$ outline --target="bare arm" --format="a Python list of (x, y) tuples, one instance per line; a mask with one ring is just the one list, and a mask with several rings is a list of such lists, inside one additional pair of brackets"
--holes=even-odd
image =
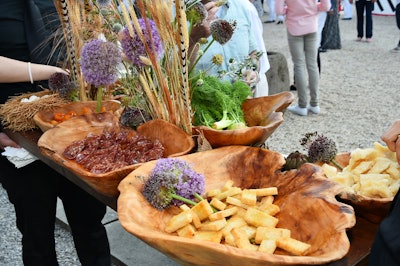
[[(29, 66), (27, 62), (11, 59), (6, 57), (0, 56), (0, 83), (30, 82)], [(46, 80), (54, 73), (59, 72), (63, 73), (68, 74), (65, 70), (55, 66), (38, 64), (31, 63), (30, 66), (32, 79), (33, 81)]]

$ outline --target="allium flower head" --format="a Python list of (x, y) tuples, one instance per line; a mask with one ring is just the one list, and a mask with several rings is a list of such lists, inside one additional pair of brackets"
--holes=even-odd
[(164, 209), (173, 204), (178, 206), (182, 204), (183, 202), (175, 197), (176, 196), (186, 199), (193, 200), (196, 194), (200, 195), (204, 192), (205, 186), (204, 176), (196, 172), (191, 168), (190, 164), (183, 160), (175, 158), (164, 158), (158, 160), (155, 167), (151, 173), (144, 186), (142, 193), (145, 198), (157, 209)]
[(76, 84), (70, 80), (68, 75), (60, 72), (56, 72), (50, 76), (48, 81), (48, 85), (51, 91), (58, 92), (62, 98), (68, 98), (74, 90), (76, 86)]
[(226, 20), (222, 19), (216, 19), (210, 23), (210, 29), (212, 37), (219, 43), (222, 45), (228, 42), (231, 38), (236, 28), (236, 21), (235, 21), (231, 23)]
[(301, 139), (301, 145), (307, 148), (308, 152), (308, 160), (311, 162), (334, 163), (338, 168), (343, 169), (335, 160), (337, 153), (337, 148), (335, 142), (327, 137), (323, 135), (318, 135), (316, 131), (313, 133), (307, 133), (304, 138)]
[(208, 15), (208, 13), (205, 7), (201, 2), (197, 2), (191, 6), (186, 10), (186, 14), (188, 21), (190, 21), (193, 25), (193, 26), (197, 25), (202, 24), (205, 19), (207, 19)]
[[(124, 53), (129, 60), (132, 61), (133, 65), (141, 67), (144, 65), (140, 59), (140, 55), (141, 56), (147, 57), (146, 48), (141, 40), (132, 24), (133, 28), (135, 32), (135, 36), (131, 37), (129, 30), (127, 26), (122, 30), (121, 37), (121, 45)], [(163, 51), (161, 39), (158, 31), (155, 24), (153, 20), (140, 18), (138, 21), (141, 29), (146, 40), (148, 46), (153, 49), (158, 58), (160, 58)], [(146, 20), (148, 24), (150, 32), (148, 30), (146, 26)]]
[(117, 46), (113, 43), (97, 39), (93, 39), (84, 45), (81, 52), (81, 63), (82, 73), (86, 81), (91, 84), (97, 87), (109, 85), (114, 84), (118, 77), (117, 68), (118, 64), (121, 63), (121, 55), (120, 51)]
[(122, 24), (118, 23), (114, 23), (112, 26), (112, 28), (113, 32), (118, 33), (123, 29), (123, 28)]
[(321, 135), (322, 136), (318, 136), (310, 143), (308, 151), (308, 156), (310, 160), (310, 161), (314, 162), (318, 161), (321, 162), (328, 163), (333, 159), (334, 159), (337, 153), (337, 149), (334, 141), (330, 139), (325, 136)]
[(104, 7), (108, 6), (111, 2), (111, 0), (97, 0), (97, 2), (99, 6), (100, 7)]

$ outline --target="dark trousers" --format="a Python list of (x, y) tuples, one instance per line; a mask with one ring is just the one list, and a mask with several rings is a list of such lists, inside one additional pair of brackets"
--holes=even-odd
[(74, 242), (80, 262), (84, 265), (93, 266), (107, 266), (111, 265), (110, 249), (106, 231), (101, 221), (106, 211), (106, 206), (41, 162), (37, 161), (19, 169), (15, 168), (5, 157), (0, 156), (0, 181), (7, 192), (10, 201), (15, 207), (17, 227), (22, 234), (22, 248), (24, 265), (31, 266), (58, 266), (55, 249), (55, 241), (54, 234), (57, 197), (62, 200), (64, 208), (72, 233)]
[(372, 38), (373, 32), (372, 11), (374, 9), (374, 5), (375, 4), (370, 1), (363, 0), (359, 0), (355, 2), (356, 7), (357, 19), (357, 37), (363, 38), (364, 36), (364, 9), (365, 11), (365, 37), (368, 38)]
[(392, 203), (391, 209), (388, 215), (381, 223), (373, 244), (372, 246), (368, 264), (370, 266), (396, 266), (400, 265), (400, 190), (396, 195)]

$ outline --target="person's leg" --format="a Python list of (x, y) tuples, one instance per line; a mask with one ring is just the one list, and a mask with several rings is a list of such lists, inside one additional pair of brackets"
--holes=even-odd
[(274, 22), (276, 20), (275, 5), (275, 0), (267, 0), (267, 4), (269, 12), (269, 17), (267, 21), (265, 22)]
[(304, 42), (303, 36), (294, 36), (287, 32), (288, 38), (288, 42), (291, 55), (294, 67), (294, 78), (296, 83), (296, 87), (298, 92), (298, 104), (300, 108), (306, 108), (307, 104), (307, 95), (306, 91), (307, 87), (305, 65)]
[(278, 21), (277, 24), (283, 24), (285, 17), (283, 15), (279, 15), (278, 17)]
[(10, 202), (14, 205), (16, 216), (16, 224), (18, 229), (22, 235), (22, 253), (23, 261), (25, 266), (54, 266), (58, 265), (56, 255), (54, 233), (56, 209), (56, 180), (51, 176), (52, 170), (38, 160), (24, 167), (17, 169), (14, 165), (7, 161), (6, 157), (1, 156), (0, 161), (2, 180), (2, 185), (7, 191)]
[(308, 75), (309, 82), (310, 96), (310, 105), (314, 107), (319, 105), (319, 101), (318, 103), (319, 76), (317, 60), (317, 33), (312, 33), (306, 35), (304, 39), (304, 46), (306, 63)]
[(78, 256), (83, 266), (95, 265), (98, 266), (109, 266), (111, 263), (110, 249), (107, 234), (104, 225), (102, 224), (102, 220), (106, 212), (106, 206), (71, 182), (64, 178), (60, 187), (60, 197), (63, 203), (65, 212), (71, 229)]
[(366, 27), (366, 36), (367, 40), (372, 38), (373, 34), (373, 27), (372, 12), (374, 3), (373, 3), (370, 1), (366, 1), (365, 4), (365, 9)]
[[(400, 30), (400, 4), (397, 4), (396, 7), (395, 11), (396, 23), (399, 30)], [(398, 47), (400, 48), (400, 38), (397, 46)]]
[(363, 38), (364, 34), (363, 34), (364, 16), (364, 6), (365, 0), (355, 1), (356, 8), (357, 22), (357, 37), (359, 38)]
[(259, 79), (260, 79), (258, 83), (257, 84), (255, 93), (254, 97), (261, 97), (268, 96), (269, 88), (268, 82), (267, 78), (266, 73), (259, 73)]

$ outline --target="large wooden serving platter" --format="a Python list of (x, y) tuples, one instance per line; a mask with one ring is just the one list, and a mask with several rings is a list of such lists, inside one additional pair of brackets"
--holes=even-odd
[(203, 135), (213, 148), (232, 145), (241, 145), (256, 146), (264, 143), (267, 139), (279, 126), (284, 121), (283, 116), (283, 111), (291, 104), (294, 99), (294, 95), (290, 92), (283, 92), (273, 95), (250, 99), (247, 100), (243, 103), (242, 108), (247, 127), (246, 128), (231, 130), (218, 130), (203, 126), (197, 126), (193, 127), (193, 135)]
[(326, 179), (322, 172), (321, 168), (313, 164), (304, 164), (300, 169), (283, 172), (279, 171), (286, 161), (281, 154), (263, 148), (240, 146), (228, 146), (212, 150), (185, 155), (178, 157), (191, 163), (196, 171), (204, 174), (206, 181), (206, 190), (220, 188), (229, 180), (234, 180), (234, 185), (243, 188), (257, 188), (274, 186), (278, 187), (278, 195), (274, 201), (280, 208), (280, 213), (276, 216), (279, 220), (277, 227), (289, 228), (292, 233), (292, 237), (311, 244), (311, 252), (306, 256), (293, 256), (283, 252), (272, 255), (254, 251), (247, 251), (226, 245), (180, 237), (164, 232), (165, 224), (175, 212), (175, 207), (160, 211), (152, 207), (142, 195), (143, 181), (155, 166), (156, 161), (145, 163), (133, 171), (119, 183), (118, 213), (121, 224), (126, 230), (183, 265), (307, 265), (322, 265), (343, 258), (348, 252), (350, 245), (346, 230), (355, 225), (355, 216), (353, 208), (346, 204), (338, 202), (335, 197), (342, 187)]
[[(83, 139), (90, 133), (97, 134), (101, 134), (106, 128), (119, 128), (119, 123), (118, 119), (112, 112), (105, 112), (78, 116), (59, 124), (55, 127), (48, 130), (39, 138), (38, 145), (44, 154), (75, 173), (99, 192), (108, 196), (117, 196), (119, 193), (117, 187), (121, 180), (134, 169), (141, 164), (135, 164), (102, 174), (95, 174), (87, 171), (80, 165), (74, 161), (67, 159), (62, 155), (66, 147), (75, 141)], [(189, 153), (194, 147), (194, 143), (193, 138), (176, 126), (159, 118), (145, 123), (138, 127), (136, 131), (132, 130), (132, 134), (140, 134), (152, 140), (158, 139), (165, 149), (164, 157), (169, 157), (178, 156)]]

